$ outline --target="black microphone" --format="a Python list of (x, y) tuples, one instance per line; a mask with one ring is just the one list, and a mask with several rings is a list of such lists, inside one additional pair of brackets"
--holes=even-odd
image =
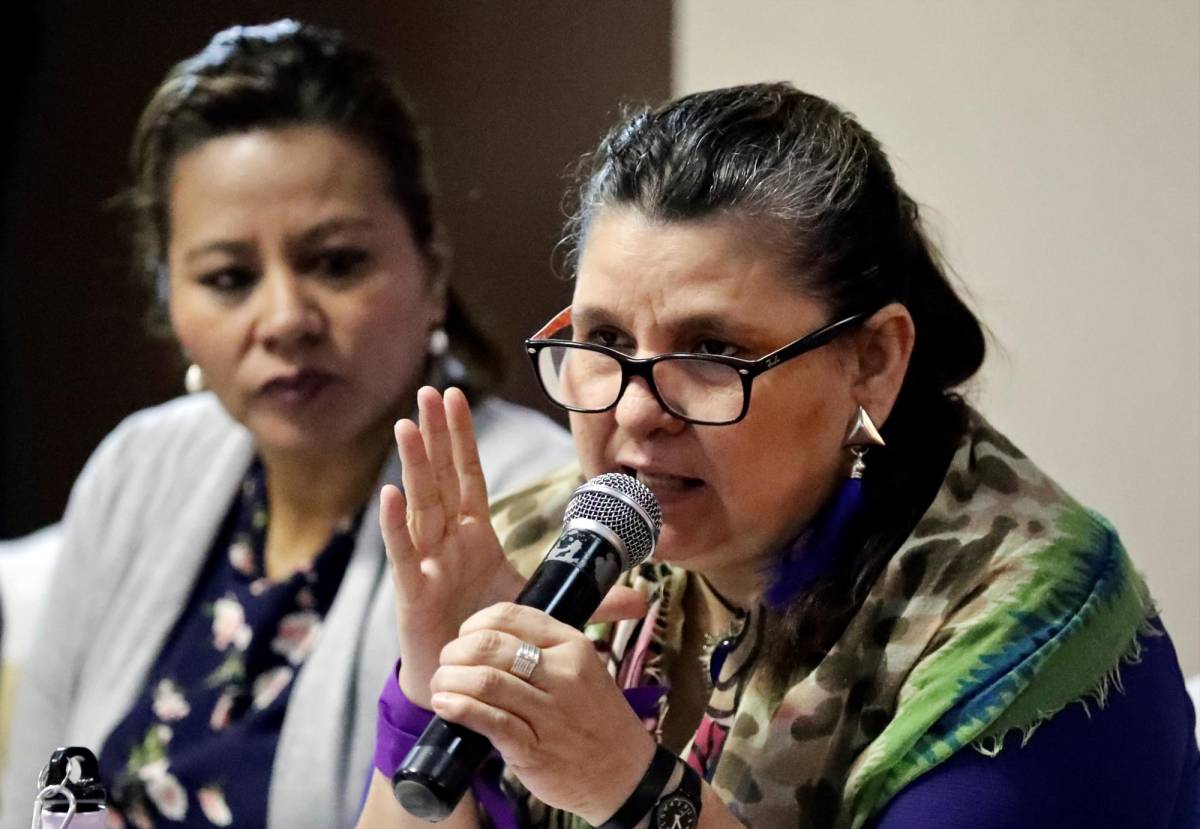
[[(606, 472), (577, 488), (566, 508), (562, 533), (516, 599), (516, 603), (540, 609), (558, 620), (581, 630), (621, 573), (652, 555), (661, 525), (661, 511), (652, 492), (630, 475)], [(391, 780), (396, 798), (407, 812), (426, 821), (441, 821), (454, 810), (492, 749), (486, 737), (436, 716), (428, 725)]]

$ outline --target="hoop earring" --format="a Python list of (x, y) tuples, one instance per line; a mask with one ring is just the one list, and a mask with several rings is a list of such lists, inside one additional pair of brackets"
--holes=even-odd
[(184, 377), (184, 386), (187, 393), (192, 394), (203, 392), (206, 388), (206, 383), (203, 371), (198, 364), (192, 363), (187, 366)]

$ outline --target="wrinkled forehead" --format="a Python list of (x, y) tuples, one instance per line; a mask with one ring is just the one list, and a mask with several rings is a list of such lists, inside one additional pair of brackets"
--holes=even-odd
[(697, 219), (669, 221), (652, 218), (632, 208), (605, 208), (591, 222), (580, 253), (572, 306), (576, 325), (597, 321), (652, 321), (657, 325), (674, 328), (716, 328), (788, 320), (794, 325), (823, 319), (823, 305), (806, 289), (803, 274), (797, 274), (785, 246), (778, 243), (777, 234), (751, 217), (723, 214)]

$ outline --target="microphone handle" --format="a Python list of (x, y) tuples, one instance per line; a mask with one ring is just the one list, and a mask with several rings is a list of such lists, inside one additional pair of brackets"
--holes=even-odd
[[(453, 812), (493, 748), (487, 738), (460, 725), (435, 717), (424, 730), (391, 780), (395, 795), (405, 810), (426, 821), (440, 821)], [(516, 598), (516, 603), (541, 609), (553, 618), (581, 630), (621, 572), (620, 558), (614, 548), (600, 535), (588, 531), (566, 530)]]

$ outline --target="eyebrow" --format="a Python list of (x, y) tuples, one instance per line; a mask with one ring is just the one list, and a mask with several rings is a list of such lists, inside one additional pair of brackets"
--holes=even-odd
[[(320, 222), (304, 231), (296, 237), (288, 239), (286, 243), (287, 248), (309, 247), (339, 232), (347, 230), (373, 228), (375, 223), (370, 216), (351, 216), (347, 217), (336, 217)], [(254, 245), (248, 242), (231, 240), (216, 240), (199, 246), (188, 251), (184, 257), (185, 262), (190, 263), (209, 254), (220, 253), (235, 257), (251, 254), (254, 250)]]
[(311, 245), (339, 232), (347, 230), (368, 229), (375, 227), (375, 221), (369, 216), (349, 216), (335, 217), (321, 222), (306, 230), (293, 239), (288, 240), (288, 245)]
[(246, 242), (228, 241), (221, 240), (204, 244), (190, 250), (184, 256), (185, 262), (189, 263), (214, 253), (223, 253), (233, 257), (247, 254), (252, 251), (253, 246)]
[[(708, 334), (727, 336), (733, 339), (744, 339), (752, 336), (753, 330), (748, 326), (732, 322), (725, 317), (715, 313), (698, 313), (671, 319), (666, 323), (675, 339), (686, 339), (689, 335)], [(606, 325), (624, 329), (626, 327), (617, 315), (605, 308), (592, 306), (584, 306), (573, 309), (572, 316), (575, 327), (594, 327)]]

